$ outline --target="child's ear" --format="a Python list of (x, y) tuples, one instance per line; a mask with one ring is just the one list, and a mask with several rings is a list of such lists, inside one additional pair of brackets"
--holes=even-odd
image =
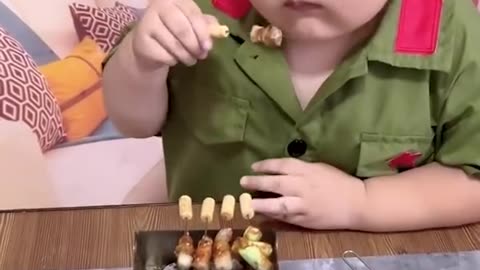
[(212, 3), (214, 7), (230, 16), (231, 17), (235, 19), (240, 19), (247, 15), (251, 9), (252, 8), (251, 4), (249, 0), (212, 0)]

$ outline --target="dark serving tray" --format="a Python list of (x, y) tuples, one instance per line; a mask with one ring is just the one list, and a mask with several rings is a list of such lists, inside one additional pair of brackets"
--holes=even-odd
[[(166, 266), (177, 261), (174, 252), (178, 239), (183, 235), (184, 231), (176, 231), (140, 231), (135, 234), (134, 255), (134, 261), (133, 270), (161, 270)], [(263, 236), (261, 241), (271, 244), (273, 248), (273, 252), (269, 258), (273, 264), (273, 270), (278, 270), (277, 242), (276, 233), (271, 230), (266, 230), (262, 229)], [(196, 246), (199, 240), (204, 235), (204, 230), (192, 230), (190, 233)], [(243, 235), (243, 230), (233, 229), (233, 239)], [(213, 239), (219, 230), (209, 230), (208, 235)]]

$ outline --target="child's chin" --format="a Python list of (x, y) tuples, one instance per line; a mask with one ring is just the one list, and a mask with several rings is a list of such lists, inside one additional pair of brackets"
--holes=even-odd
[(287, 39), (308, 42), (317, 41), (332, 40), (342, 35), (340, 33), (336, 33), (320, 32), (321, 33), (315, 32), (301, 31), (299, 32), (295, 32), (291, 34), (289, 33), (285, 33), (285, 38)]
[(319, 25), (310, 25), (303, 27), (303, 24), (297, 24), (294, 28), (286, 29), (283, 32), (285, 39), (308, 41), (316, 41), (329, 40), (334, 39), (346, 34), (345, 32), (339, 29), (335, 29), (327, 26)]

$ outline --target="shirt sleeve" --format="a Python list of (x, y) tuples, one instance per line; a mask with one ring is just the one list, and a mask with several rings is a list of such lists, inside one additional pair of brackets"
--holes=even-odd
[(115, 46), (108, 52), (106, 56), (102, 62), (101, 66), (102, 70), (103, 70), (105, 66), (110, 59), (114, 54), (118, 48), (118, 47), (128, 33), (130, 33), (135, 26), (137, 22), (132, 22), (123, 28), (121, 33), (117, 41)]
[(437, 135), (436, 153), (435, 157), (436, 161), (444, 165), (449, 166), (462, 168), (467, 174), (480, 177), (480, 75), (480, 57), (477, 56), (479, 52), (470, 52), (470, 56), (466, 51), (464, 59), (471, 59), (465, 60), (457, 74), (450, 80), (451, 86), (448, 92), (438, 124)]
[(462, 169), (469, 175), (474, 176), (480, 179), (480, 53), (478, 49), (480, 42), (480, 33), (477, 27), (480, 21), (477, 11), (473, 9), (465, 2), (455, 0), (456, 17), (454, 22), (456, 26), (455, 31), (450, 34), (454, 44), (453, 48), (452, 67), (445, 80), (437, 81), (437, 86), (443, 89), (441, 107), (437, 119), (437, 126), (435, 150), (435, 160), (441, 164)]

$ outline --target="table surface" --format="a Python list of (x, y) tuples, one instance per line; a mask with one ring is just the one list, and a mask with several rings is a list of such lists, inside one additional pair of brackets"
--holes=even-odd
[[(121, 267), (132, 266), (134, 232), (142, 230), (166, 230), (183, 228), (178, 216), (178, 208), (174, 205), (139, 205), (115, 207), (72, 209), (57, 209), (33, 211), (0, 212), (0, 269), (17, 269), (30, 270), (53, 269), (82, 269)], [(345, 250), (353, 250), (361, 256), (392, 255), (416, 253), (445, 252), (480, 250), (480, 224), (458, 228), (417, 232), (381, 234), (354, 232), (313, 232), (285, 226), (272, 225), (279, 229), (278, 253), (281, 260), (340, 257)], [(240, 218), (235, 218), (231, 225), (237, 228), (244, 228), (248, 223)], [(195, 230), (205, 228), (198, 219), (194, 219), (190, 227)], [(221, 222), (216, 217), (211, 228), (222, 226)], [(198, 205), (193, 208), (198, 213)]]

